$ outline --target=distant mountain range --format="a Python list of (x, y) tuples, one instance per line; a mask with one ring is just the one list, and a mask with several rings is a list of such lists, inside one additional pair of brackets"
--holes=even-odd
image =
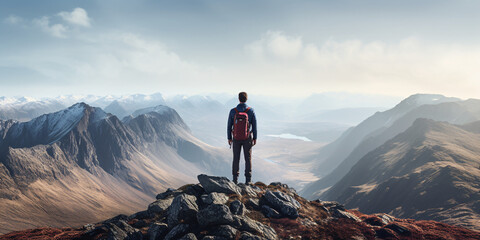
[[(441, 121), (455, 121), (455, 123), (464, 123), (476, 120), (475, 116), (477, 110), (469, 106), (469, 101), (463, 102), (457, 98), (450, 98), (434, 94), (416, 94), (407, 98), (391, 109), (383, 112), (378, 112), (365, 120), (358, 125), (344, 132), (340, 138), (321, 149), (316, 160), (317, 165), (314, 172), (318, 174), (322, 179), (312, 184), (302, 191), (306, 197), (313, 198), (320, 195), (323, 190), (331, 186), (341, 179), (357, 161), (370, 151), (378, 147), (386, 141), (398, 134), (404, 131), (418, 118), (428, 118)], [(465, 119), (459, 118), (458, 114), (465, 114)], [(478, 115), (480, 118), (480, 110)]]
[[(480, 229), (478, 203), (480, 199), (478, 180), (478, 169), (480, 150), (475, 147), (477, 137), (475, 132), (479, 123), (474, 122), (480, 120), (480, 100), (471, 99), (463, 100), (436, 95), (418, 94), (409, 97), (390, 110), (377, 113), (343, 134), (338, 140), (321, 149), (314, 172), (320, 175), (321, 179), (306, 186), (300, 193), (311, 199), (335, 200), (344, 203), (349, 207), (356, 208), (368, 213), (381, 212), (388, 212), (397, 216), (420, 219), (432, 219), (473, 228)], [(468, 124), (460, 127), (451, 124), (461, 125)]]
[[(160, 93), (153, 94), (139, 94), (115, 96), (111, 95), (104, 96), (86, 95), (64, 95), (52, 98), (42, 98), (38, 99), (27, 97), (0, 97), (0, 119), (6, 120), (13, 119), (20, 121), (28, 121), (43, 114), (55, 112), (79, 102), (84, 102), (94, 107), (100, 107), (106, 112), (115, 115), (121, 119), (131, 114), (138, 109), (161, 105), (165, 105), (175, 109), (183, 119), (190, 127), (194, 135), (209, 144), (216, 146), (225, 146), (225, 136), (226, 120), (229, 110), (239, 104), (236, 95), (218, 94), (185, 96), (181, 95), (165, 97)], [(322, 93), (303, 98), (293, 99), (278, 97), (251, 95), (248, 104), (254, 107), (262, 128), (259, 134), (270, 135), (278, 135), (286, 133), (303, 136), (315, 141), (324, 142), (329, 142), (335, 139), (345, 130), (349, 127), (357, 124), (372, 114), (391, 106), (397, 98), (384, 96), (355, 94), (349, 93)]]
[(190, 130), (174, 109), (164, 106), (160, 106), (136, 111), (133, 115), (122, 120), (98, 108), (92, 107), (84, 103), (78, 103), (66, 109), (54, 113), (43, 115), (26, 122), (19, 122), (12, 120), (0, 120), (0, 199), (0, 210), (1, 232), (43, 225), (57, 226), (76, 225), (101, 219), (119, 212), (133, 212), (151, 201), (152, 196), (169, 186), (178, 186), (193, 179), (199, 173), (209, 172), (224, 175), (230, 172), (230, 165), (226, 150), (217, 149), (205, 144), (191, 135)]

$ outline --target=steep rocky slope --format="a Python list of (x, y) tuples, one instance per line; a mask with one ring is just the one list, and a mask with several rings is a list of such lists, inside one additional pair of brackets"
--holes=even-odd
[(377, 112), (356, 126), (345, 132), (339, 139), (322, 149), (317, 160), (318, 167), (315, 170), (322, 176), (329, 173), (334, 169), (346, 158), (354, 151), (357, 146), (369, 136), (374, 135), (383, 130), (391, 126), (396, 121), (411, 111), (423, 105), (434, 105), (447, 102), (453, 102), (460, 101), (460, 99), (447, 97), (436, 94), (416, 94), (411, 96), (410, 96), (399, 103), (393, 108), (382, 112)]
[(386, 212), (400, 217), (435, 220), (480, 230), (480, 122), (476, 122), (463, 126), (457, 126), (443, 122), (438, 122), (426, 119), (417, 119), (410, 128), (363, 157), (343, 178), (323, 195), (324, 199), (335, 200), (343, 203), (350, 208), (359, 208), (360, 211), (368, 213), (377, 212)]
[(0, 232), (45, 225), (54, 226), (71, 226), (102, 219), (122, 211), (131, 212), (139, 210), (141, 206), (150, 201), (152, 195), (168, 186), (178, 186), (192, 180), (195, 175), (201, 172), (226, 174), (218, 169), (228, 169), (229, 165), (224, 159), (222, 151), (204, 144), (191, 135), (189, 129), (174, 110), (166, 107), (167, 111), (148, 110), (122, 121), (115, 116), (80, 102), (67, 109), (55, 113), (43, 115), (28, 122), (0, 121), (0, 210)]
[(186, 185), (178, 189), (171, 189), (157, 195), (157, 200), (149, 205), (147, 209), (129, 216), (122, 215), (94, 224), (89, 224), (79, 228), (54, 229), (46, 228), (9, 233), (0, 237), (0, 239), (108, 239), (129, 240), (151, 239), (214, 240), (237, 239), (245, 240), (306, 239), (475, 239), (480, 238), (480, 232), (478, 232), (433, 221), (418, 221), (406, 219), (399, 219), (386, 214), (367, 215), (357, 211), (348, 210), (336, 202), (309, 201), (297, 195), (294, 189), (280, 183), (272, 183), (268, 186), (259, 182), (254, 185), (235, 184), (226, 178), (203, 175), (198, 175), (199, 184)]
[[(386, 117), (390, 115), (385, 115), (376, 114), (353, 129), (344, 136), (350, 141), (354, 140), (356, 145), (351, 149), (352, 144), (340, 143), (330, 162), (336, 162), (338, 165), (333, 171), (319, 180), (311, 184), (302, 191), (302, 195), (310, 199), (320, 197), (323, 191), (337, 182), (364, 156), (398, 134), (410, 127), (417, 118), (426, 118), (438, 121), (446, 121), (455, 124), (464, 124), (475, 121), (480, 119), (480, 100), (472, 99), (464, 101), (457, 101), (451, 102), (452, 99), (446, 98), (438, 104), (426, 104), (418, 106), (418, 103), (409, 108), (407, 107), (411, 105), (409, 99), (413, 97), (408, 98), (394, 108), (383, 113), (396, 113), (389, 117), (385, 123), (372, 121), (372, 119), (377, 118), (381, 116)], [(369, 125), (374, 126), (374, 130), (364, 127)], [(363, 132), (363, 135), (353, 134), (358, 131)], [(432, 98), (437, 100), (437, 95), (433, 95)], [(405, 108), (409, 111), (399, 111)], [(328, 169), (326, 164), (321, 166)]]

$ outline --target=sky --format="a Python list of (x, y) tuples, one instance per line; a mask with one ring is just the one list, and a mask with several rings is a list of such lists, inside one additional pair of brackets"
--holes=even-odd
[(324, 92), (345, 92), (394, 96), (406, 96), (417, 93), (435, 93), (464, 98), (480, 98), (480, 13), (480, 1), (461, 0), (453, 1), (287, 1), (280, 0), (260, 1), (247, 0), (237, 1), (151, 1), (75, 0), (69, 1), (7, 0), (0, 3), (0, 96), (27, 96), (44, 97), (71, 94), (91, 94), (104, 95), (160, 92), (165, 95), (181, 94), (236, 93), (241, 90), (256, 94), (278, 96), (301, 97)]

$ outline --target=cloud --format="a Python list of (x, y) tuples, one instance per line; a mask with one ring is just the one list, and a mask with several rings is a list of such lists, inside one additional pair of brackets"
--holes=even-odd
[[(57, 14), (49, 16), (43, 16), (32, 20), (33, 25), (41, 28), (45, 32), (50, 34), (55, 37), (60, 38), (67, 38), (67, 33), (71, 32), (72, 28), (75, 26), (91, 27), (91, 20), (88, 16), (88, 13), (82, 8), (75, 8), (72, 12), (62, 11)], [(22, 18), (14, 15), (11, 15), (4, 20), (4, 21), (10, 24), (19, 24), (24, 22), (28, 23), (24, 26), (30, 25), (30, 20), (26, 21)]]
[[(43, 79), (39, 82), (49, 83), (30, 87), (36, 87), (62, 89), (67, 92), (84, 91), (91, 93), (101, 94), (106, 92), (113, 93), (163, 91), (171, 91), (187, 93), (192, 93), (197, 89), (208, 86), (213, 71), (207, 67), (201, 67), (182, 58), (176, 53), (169, 49), (160, 41), (137, 34), (113, 31), (97, 34), (82, 33), (81, 37), (75, 37), (75, 48), (68, 44), (60, 44), (54, 48), (40, 49), (23, 53), (21, 57), (11, 56), (6, 56), (0, 61), (0, 65), (12, 66), (18, 69), (25, 69), (37, 74), (36, 79)], [(65, 41), (71, 41), (70, 37)]]
[(43, 17), (36, 19), (33, 20), (33, 23), (38, 26), (45, 32), (50, 33), (52, 36), (60, 38), (66, 38), (66, 33), (68, 29), (65, 25), (59, 23), (55, 24), (51, 24), (50, 22), (50, 18), (46, 16), (43, 16)]
[(71, 12), (69, 12), (63, 11), (57, 14), (61, 17), (61, 18), (69, 23), (76, 25), (87, 27), (91, 26), (90, 25), (91, 20), (88, 16), (88, 13), (82, 8), (76, 8)]
[(9, 15), (8, 17), (4, 19), (4, 22), (11, 24), (18, 24), (23, 22), (23, 18), (20, 17), (15, 15)]
[(254, 57), (264, 57), (268, 55), (284, 59), (291, 59), (297, 57), (300, 53), (303, 47), (303, 45), (301, 37), (294, 37), (285, 35), (283, 32), (277, 31), (269, 31), (263, 35), (261, 39), (250, 44), (249, 44), (244, 48), (251, 53)]
[(414, 37), (407, 37), (396, 42), (349, 40), (340, 41), (330, 40), (319, 43), (312, 43), (304, 42), (300, 36), (291, 36), (279, 31), (268, 31), (257, 40), (244, 46), (246, 56), (250, 56), (251, 64), (246, 64), (241, 77), (245, 79), (256, 79), (256, 85), (275, 92), (287, 94), (291, 92), (304, 93), (331, 91), (348, 91), (370, 93), (379, 93), (399, 96), (419, 92), (429, 92), (440, 93), (462, 97), (471, 97), (476, 95), (480, 89), (480, 73), (477, 69), (476, 63), (480, 62), (480, 45), (476, 44), (469, 45), (447, 44), (423, 41)]

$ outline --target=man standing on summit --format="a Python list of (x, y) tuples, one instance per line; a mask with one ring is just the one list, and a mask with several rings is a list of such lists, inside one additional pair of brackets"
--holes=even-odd
[(252, 164), (251, 160), (252, 156), (252, 146), (256, 145), (257, 133), (256, 117), (253, 108), (248, 107), (245, 102), (247, 101), (248, 97), (246, 92), (240, 92), (238, 96), (240, 102), (236, 108), (231, 109), (228, 119), (227, 131), (228, 143), (231, 147), (233, 143), (233, 165), (232, 167), (233, 181), (238, 184), (239, 167), (241, 148), (243, 147), (245, 162), (245, 170), (246, 184), (251, 184), (251, 180)]

